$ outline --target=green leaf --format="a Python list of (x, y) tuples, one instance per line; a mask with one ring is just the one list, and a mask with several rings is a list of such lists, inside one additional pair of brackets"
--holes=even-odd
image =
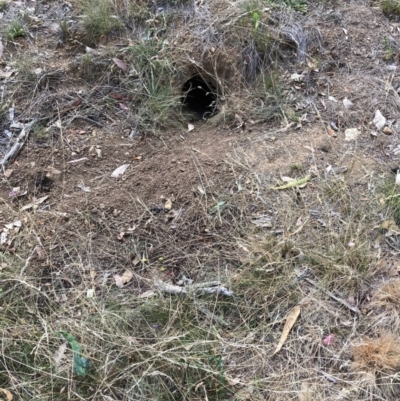
[(259, 26), (260, 22), (260, 16), (258, 12), (254, 12), (252, 16), (254, 28), (257, 30)]
[(281, 186), (275, 187), (271, 188), (273, 189), (276, 190), (282, 190), (297, 187), (305, 184), (309, 181), (311, 180), (311, 175), (308, 175), (304, 177), (304, 178), (290, 182), (287, 184)]
[(225, 201), (221, 201), (216, 204), (218, 205), (216, 205), (209, 210), (210, 211), (208, 212), (212, 214), (222, 210), (222, 209), (226, 207), (226, 203)]

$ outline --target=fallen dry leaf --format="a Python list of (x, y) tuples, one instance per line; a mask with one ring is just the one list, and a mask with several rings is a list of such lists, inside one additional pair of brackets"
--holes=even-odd
[(117, 287), (122, 288), (124, 284), (121, 276), (119, 275), (113, 275), (113, 277), (117, 286)]
[(188, 130), (189, 132), (195, 129), (195, 126), (192, 124), (188, 124)]
[(126, 170), (130, 165), (131, 164), (125, 164), (120, 166), (116, 169), (115, 169), (111, 175), (111, 177), (116, 178), (124, 174)]
[(400, 235), (400, 229), (397, 225), (396, 221), (393, 219), (390, 219), (383, 221), (381, 225), (381, 228), (386, 231), (385, 236), (386, 237), (392, 236), (395, 235)]
[(125, 95), (117, 93), (113, 94), (111, 94), (108, 96), (114, 99), (124, 101), (129, 100), (129, 98)]
[(36, 207), (40, 204), (44, 202), (49, 196), (45, 196), (38, 199), (34, 200), (35, 201), (22, 207), (21, 210), (22, 211), (35, 207)]
[(0, 72), (0, 79), (3, 78), (9, 78), (14, 72), (14, 70), (9, 70), (11, 71), (5, 71), (7, 72), (1, 71)]
[(7, 401), (11, 401), (13, 400), (13, 396), (10, 391), (6, 390), (7, 389), (0, 388), (0, 393), (2, 392), (5, 396)]
[(327, 128), (328, 134), (332, 136), (333, 137), (337, 137), (337, 133), (329, 126)]
[(63, 343), (62, 343), (54, 353), (53, 357), (55, 366), (58, 367), (61, 365), (61, 361), (65, 354), (65, 352), (67, 347), (67, 343), (65, 342)]
[(301, 310), (301, 306), (300, 305), (296, 305), (288, 314), (286, 318), (286, 320), (281, 336), (280, 340), (273, 354), (271, 355), (274, 355), (280, 351), (288, 336), (292, 328), (300, 314)]
[(127, 64), (122, 60), (118, 58), (113, 58), (114, 63), (122, 70), (125, 71), (127, 70)]
[(126, 269), (124, 273), (121, 275), (115, 275), (113, 276), (115, 280), (117, 287), (122, 288), (124, 285), (125, 284), (131, 281), (133, 277), (133, 272), (127, 269)]
[(133, 276), (133, 272), (131, 270), (127, 269), (126, 269), (122, 276), (123, 282), (126, 283), (130, 282), (132, 280)]

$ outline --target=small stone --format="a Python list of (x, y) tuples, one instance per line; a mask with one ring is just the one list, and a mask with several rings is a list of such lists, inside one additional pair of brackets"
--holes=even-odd
[(345, 130), (345, 141), (352, 141), (356, 139), (359, 136), (360, 132), (357, 128), (350, 128)]
[(393, 133), (393, 132), (389, 127), (385, 126), (383, 129), (383, 133), (387, 135), (392, 135)]
[(12, 175), (13, 171), (12, 169), (6, 169), (4, 173), (5, 178), (8, 178)]

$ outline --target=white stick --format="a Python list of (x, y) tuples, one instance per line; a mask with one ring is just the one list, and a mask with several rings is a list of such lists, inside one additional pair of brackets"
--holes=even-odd
[(22, 130), (17, 139), (17, 140), (11, 148), (5, 155), (3, 159), (0, 160), (0, 164), (4, 170), (13, 159), (17, 156), (24, 145), (29, 136), (30, 129), (36, 120), (35, 120), (27, 124), (23, 124), (13, 123), (12, 126), (20, 127)]

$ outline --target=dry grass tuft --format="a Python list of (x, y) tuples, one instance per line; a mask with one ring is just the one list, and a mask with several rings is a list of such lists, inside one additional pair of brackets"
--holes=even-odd
[(360, 344), (354, 347), (352, 352), (354, 360), (353, 365), (353, 370), (359, 370), (363, 369), (371, 371), (378, 371), (386, 373), (391, 373), (397, 370), (400, 366), (400, 345), (397, 337), (390, 333), (386, 333), (375, 339), (366, 339)]
[(391, 281), (380, 286), (374, 295), (372, 302), (374, 306), (382, 307), (387, 308), (394, 308), (398, 310), (400, 307), (400, 279), (395, 280)]

